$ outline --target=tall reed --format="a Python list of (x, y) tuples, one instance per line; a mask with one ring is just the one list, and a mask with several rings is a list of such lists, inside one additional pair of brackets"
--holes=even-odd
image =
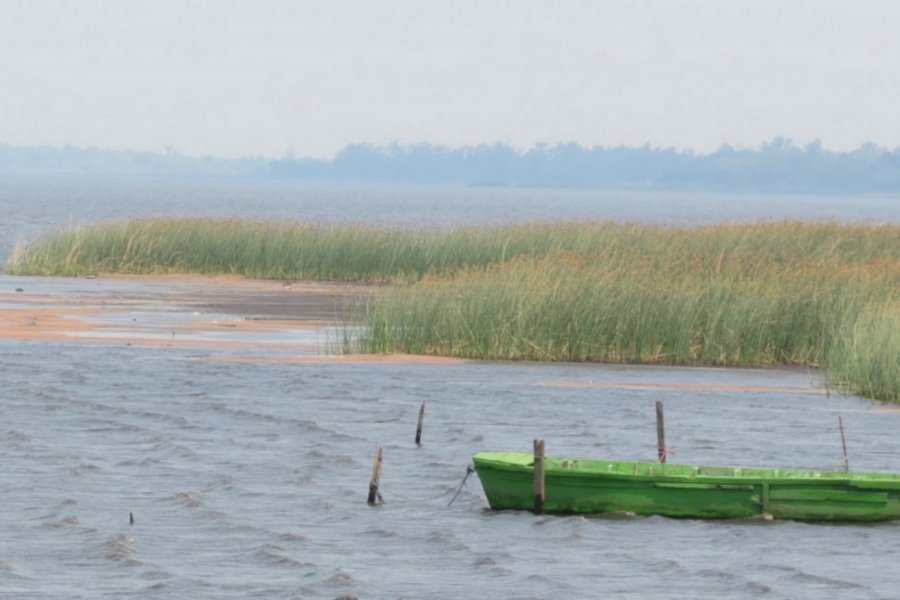
[(672, 364), (755, 365), (822, 363), (834, 334), (835, 325), (858, 313), (877, 290), (850, 289), (842, 279), (801, 279), (782, 274), (746, 279), (732, 273), (674, 272), (664, 264), (633, 267), (567, 264), (565, 255), (536, 260), (529, 259), (486, 269), (467, 269), (447, 278), (429, 279), (411, 287), (398, 287), (383, 294), (370, 308), (367, 315), (368, 333), (363, 339), (363, 348), (374, 353), (398, 350), (475, 358), (659, 363)]
[(6, 271), (13, 274), (80, 275), (107, 272), (145, 273), (178, 272), (209, 274), (232, 273), (258, 278), (296, 279), (300, 278), (354, 281), (415, 280), (428, 273), (442, 273), (459, 267), (497, 263), (521, 255), (539, 256), (558, 249), (585, 250), (597, 240), (597, 232), (612, 225), (591, 229), (572, 223), (545, 223), (483, 227), (386, 227), (353, 223), (329, 224), (203, 219), (150, 219), (98, 224), (54, 231), (31, 243), (20, 244), (7, 262)]
[(538, 258), (522, 258), (499, 265), (461, 270), (449, 277), (427, 278), (415, 285), (388, 290), (368, 309), (362, 347), (369, 352), (403, 351), (474, 358), (745, 366), (818, 365), (828, 368), (833, 385), (872, 397), (900, 402), (900, 349), (896, 341), (900, 331), (896, 314), (900, 302), (900, 228), (826, 224), (774, 223), (678, 229), (649, 227), (617, 230), (606, 245), (586, 253), (557, 252)]
[(825, 264), (867, 265), (876, 260), (898, 260), (900, 228), (790, 222), (681, 228), (600, 222), (566, 221), (484, 226), (434, 227), (391, 227), (360, 224), (317, 224), (291, 221), (277, 222), (229, 219), (186, 218), (130, 220), (55, 230), (33, 242), (20, 244), (7, 262), (6, 272), (21, 274), (77, 275), (105, 272), (174, 272), (243, 274), (249, 277), (338, 279), (358, 281), (413, 280), (430, 273), (445, 273), (459, 268), (497, 264), (519, 257), (542, 257), (565, 251), (582, 259), (621, 265), (668, 262), (683, 270), (730, 271), (748, 276), (788, 264), (814, 269)]
[(368, 307), (359, 346), (363, 351), (430, 353), (476, 358), (732, 365), (816, 364), (826, 366), (833, 384), (873, 397), (899, 401), (900, 353), (897, 340), (900, 299), (900, 225), (850, 225), (835, 223), (773, 222), (686, 227), (593, 222), (561, 222), (443, 228), (387, 227), (356, 224), (322, 224), (201, 219), (150, 219), (58, 230), (32, 243), (17, 246), (6, 266), (9, 273), (72, 275), (106, 272), (151, 273), (165, 272), (228, 273), (265, 278), (395, 282)]
[(872, 308), (864, 312), (850, 325), (844, 328), (828, 360), (829, 370), (828, 375), (835, 386), (861, 395), (900, 403), (900, 311), (896, 304), (891, 307)]

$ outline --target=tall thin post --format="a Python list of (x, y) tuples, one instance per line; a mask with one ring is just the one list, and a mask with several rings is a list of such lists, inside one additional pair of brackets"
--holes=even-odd
[(425, 407), (425, 402), (423, 402), (421, 406), (418, 415), (418, 419), (415, 440), (416, 445), (420, 445), (423, 427)]
[(378, 488), (383, 462), (383, 448), (380, 444), (377, 448), (373, 465), (372, 474), (369, 486), (368, 499), (367, 501), (369, 505), (376, 505), (379, 498)]
[(545, 492), (545, 471), (544, 467), (545, 445), (544, 440), (534, 439), (534, 460), (533, 464), (534, 468), (534, 514), (539, 515), (543, 514), (544, 510)]
[(843, 464), (845, 472), (849, 472), (849, 461), (843, 425), (841, 416), (839, 416), (839, 425), (840, 431), (843, 450)]
[(665, 431), (664, 420), (663, 401), (656, 401), (657, 438), (658, 440), (658, 463), (666, 463), (667, 448), (665, 442)]

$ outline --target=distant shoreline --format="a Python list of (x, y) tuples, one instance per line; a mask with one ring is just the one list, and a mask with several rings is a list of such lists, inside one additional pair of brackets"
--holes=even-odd
[(755, 148), (741, 148), (723, 144), (718, 150), (704, 154), (664, 147), (586, 146), (571, 143), (541, 144), (523, 150), (499, 143), (460, 147), (450, 147), (428, 144), (349, 144), (329, 160), (288, 156), (277, 158), (253, 157), (232, 158), (184, 156), (176, 152), (157, 152), (71, 147), (0, 145), (0, 175), (101, 175), (240, 178), (301, 181), (324, 184), (364, 184), (451, 185), (510, 188), (677, 191), (691, 192), (825, 194), (900, 193), (900, 148), (890, 149), (868, 143), (850, 151), (832, 151), (815, 142), (799, 147), (789, 139), (778, 137)]

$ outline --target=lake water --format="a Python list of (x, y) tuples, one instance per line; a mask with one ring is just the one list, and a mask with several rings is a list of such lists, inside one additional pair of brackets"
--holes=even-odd
[[(506, 363), (415, 364), (407, 363), (338, 364), (232, 360), (240, 350), (72, 342), (0, 340), (0, 598), (334, 598), (352, 593), (362, 599), (425, 598), (897, 598), (899, 589), (900, 525), (826, 525), (760, 521), (712, 522), (658, 518), (538, 517), (522, 512), (490, 512), (474, 476), (451, 506), (447, 505), (475, 451), (530, 450), (533, 438), (544, 438), (550, 454), (651, 460), (655, 455), (654, 401), (665, 400), (668, 444), (676, 450), (672, 462), (838, 468), (843, 460), (837, 419), (843, 417), (853, 469), (900, 471), (900, 409), (851, 396), (825, 395), (816, 372)], [(167, 214), (445, 224), (535, 218), (596, 218), (688, 222), (794, 217), (899, 222), (898, 198), (738, 197), (501, 190), (317, 188), (280, 184), (102, 180), (7, 181), (0, 183), (1, 239), (6, 249), (17, 239), (72, 222)], [(371, 509), (365, 502), (374, 450), (384, 444), (383, 505)], [(427, 401), (423, 446), (413, 444), (416, 416), (421, 402)]]
[(811, 195), (675, 193), (619, 191), (441, 187), (345, 186), (320, 186), (286, 181), (107, 178), (6, 178), (0, 179), (0, 257), (5, 258), (17, 239), (30, 239), (53, 228), (108, 220), (155, 216), (187, 216), (246, 217), (264, 219), (291, 219), (330, 222), (347, 220), (389, 224), (440, 225), (558, 219), (600, 219), (691, 224), (768, 219), (836, 219), (859, 222), (900, 222), (900, 195), (830, 196)]

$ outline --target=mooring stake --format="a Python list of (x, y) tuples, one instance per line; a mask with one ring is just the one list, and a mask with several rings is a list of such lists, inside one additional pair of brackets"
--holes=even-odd
[(423, 427), (425, 407), (425, 402), (423, 402), (419, 410), (415, 440), (416, 445), (421, 445), (421, 439)]
[(135, 522), (132, 512), (129, 512), (129, 524), (133, 526)]
[(843, 425), (841, 416), (839, 416), (839, 427), (840, 431), (843, 450), (843, 464), (845, 472), (849, 472), (849, 461)]
[(545, 445), (544, 440), (534, 439), (534, 459), (533, 463), (534, 471), (534, 509), (533, 511), (535, 515), (542, 515), (544, 511), (545, 491), (545, 471), (544, 467)]
[(664, 409), (663, 411), (663, 401), (656, 401), (657, 439), (658, 437), (658, 463), (666, 463), (666, 456), (668, 452), (665, 442)]
[(372, 474), (369, 486), (368, 498), (367, 503), (373, 506), (377, 504), (380, 498), (378, 490), (383, 461), (383, 448), (380, 444), (377, 448), (373, 465)]

